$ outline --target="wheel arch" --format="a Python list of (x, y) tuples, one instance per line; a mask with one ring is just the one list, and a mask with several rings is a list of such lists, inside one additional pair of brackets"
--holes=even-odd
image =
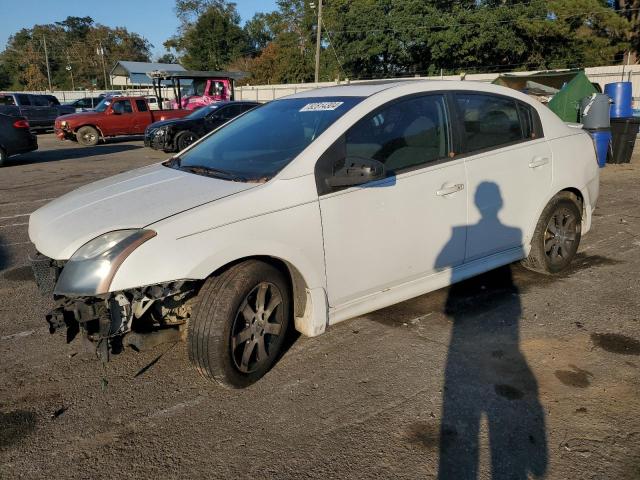
[(528, 255), (533, 233), (542, 214), (547, 205), (555, 198), (563, 194), (569, 193), (575, 197), (582, 214), (583, 231), (585, 232), (589, 229), (591, 222), (591, 215), (589, 209), (587, 208), (588, 202), (588, 194), (586, 190), (572, 186), (566, 186), (558, 190), (554, 190), (539, 207), (537, 212), (532, 221), (532, 223), (529, 227), (527, 234), (525, 245), (525, 253)]
[(291, 296), (293, 303), (293, 318), (296, 330), (307, 336), (316, 336), (324, 332), (326, 326), (328, 315), (326, 308), (326, 295), (323, 289), (310, 289), (305, 277), (297, 267), (290, 261), (276, 256), (264, 255), (248, 255), (229, 262), (219, 267), (208, 276), (218, 275), (235, 265), (251, 260), (258, 260), (273, 266), (285, 275), (291, 289)]
[(85, 123), (76, 127), (73, 129), (73, 133), (76, 134), (80, 128), (87, 127), (91, 127), (97, 130), (100, 136), (100, 137), (105, 138), (105, 137), (101, 129), (98, 125), (89, 123)]

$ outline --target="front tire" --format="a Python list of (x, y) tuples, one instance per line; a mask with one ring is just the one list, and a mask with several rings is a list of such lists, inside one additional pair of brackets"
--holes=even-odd
[(89, 126), (84, 126), (79, 129), (76, 133), (76, 138), (79, 143), (84, 146), (94, 146), (98, 144), (99, 140), (99, 134), (97, 130), (93, 127)]
[(564, 271), (569, 265), (575, 256), (580, 242), (582, 218), (581, 207), (575, 195), (568, 192), (561, 192), (549, 202), (543, 211), (533, 234), (530, 255), (521, 263), (528, 269), (546, 274), (555, 274)]
[(175, 141), (176, 149), (179, 152), (185, 149), (197, 140), (198, 140), (198, 136), (190, 131), (185, 131), (178, 134)]
[(4, 149), (0, 148), (0, 167), (4, 166), (6, 164), (8, 156)]
[(279, 357), (286, 336), (290, 315), (290, 289), (286, 277), (273, 266), (259, 260), (250, 260), (233, 266), (219, 274), (206, 280), (198, 295), (197, 304), (189, 322), (188, 335), (189, 360), (201, 374), (227, 388), (244, 388), (255, 382), (267, 373)]

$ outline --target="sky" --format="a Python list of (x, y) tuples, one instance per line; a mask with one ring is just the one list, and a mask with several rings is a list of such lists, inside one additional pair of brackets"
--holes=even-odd
[[(164, 53), (163, 42), (175, 33), (178, 25), (174, 10), (174, 0), (19, 0), (0, 0), (0, 51), (5, 48), (9, 36), (22, 28), (29, 28), (36, 24), (47, 24), (63, 20), (68, 16), (91, 16), (94, 21), (111, 27), (122, 26), (143, 36), (154, 45), (152, 52), (154, 58)], [(276, 9), (276, 0), (235, 0), (243, 24), (257, 12), (268, 12)]]

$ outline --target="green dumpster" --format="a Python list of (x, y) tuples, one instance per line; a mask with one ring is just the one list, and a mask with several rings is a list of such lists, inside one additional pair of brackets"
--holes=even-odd
[(590, 81), (583, 70), (575, 70), (547, 71), (521, 75), (516, 73), (500, 75), (493, 83), (521, 91), (537, 98), (544, 103), (565, 122), (579, 122), (579, 104), (581, 99), (599, 91)]

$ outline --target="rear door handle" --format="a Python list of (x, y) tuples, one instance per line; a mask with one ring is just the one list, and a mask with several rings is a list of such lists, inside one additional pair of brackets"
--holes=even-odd
[(436, 195), (439, 196), (443, 196), (450, 195), (454, 193), (458, 192), (464, 189), (464, 184), (454, 184), (456, 185), (444, 187), (439, 190), (436, 191)]
[(549, 163), (549, 158), (547, 157), (535, 157), (535, 158), (531, 160), (528, 164), (529, 168), (536, 168), (545, 165)]

